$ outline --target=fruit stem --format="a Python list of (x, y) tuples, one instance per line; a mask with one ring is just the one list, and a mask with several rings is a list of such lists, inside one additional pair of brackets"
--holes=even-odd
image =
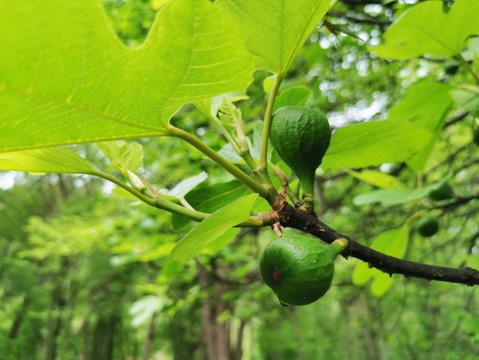
[(331, 249), (332, 249), (335, 256), (339, 255), (348, 245), (348, 240), (345, 238), (338, 238), (331, 243)]
[(306, 214), (313, 214), (314, 212), (314, 196), (312, 192), (307, 192), (309, 193), (304, 193), (302, 196), (302, 200), (301, 204), (299, 208), (300, 211)]
[(279, 89), (281, 83), (283, 78), (283, 74), (279, 70), (275, 75), (273, 86), (270, 93), (264, 117), (261, 147), (260, 159), (259, 168), (258, 166), (259, 171), (265, 174), (265, 178), (269, 180), (267, 164), (268, 143), (270, 132), (275, 99), (278, 93)]

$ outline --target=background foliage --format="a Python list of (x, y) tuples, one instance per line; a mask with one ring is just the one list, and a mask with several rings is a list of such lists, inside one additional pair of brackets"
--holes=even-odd
[[(321, 359), (396, 359), (411, 358), (474, 359), (479, 352), (479, 320), (477, 291), (464, 286), (385, 275), (354, 259), (339, 259), (333, 286), (327, 296), (309, 307), (280, 307), (272, 293), (260, 281), (257, 268), (259, 251), (275, 236), (270, 229), (233, 229), (197, 250), (201, 255), (181, 264), (168, 259), (176, 243), (194, 226), (186, 217), (141, 205), (131, 196), (94, 177), (67, 174), (92, 171), (91, 164), (117, 177), (127, 176), (126, 169), (137, 173), (159, 187), (161, 192), (187, 202), (200, 211), (214, 212), (236, 199), (253, 202), (249, 189), (181, 142), (171, 138), (159, 137), (98, 146), (80, 145), (71, 148), (88, 162), (65, 150), (53, 150), (46, 164), (43, 149), (16, 159), (14, 164), (36, 164), (29, 171), (67, 173), (41, 176), (4, 173), (0, 179), (0, 319), (0, 353), (11, 359), (240, 359)], [(238, 102), (254, 152), (258, 147), (259, 122), (263, 114), (270, 82), (268, 71), (288, 68), (278, 101), (306, 103), (327, 113), (332, 126), (339, 130), (317, 178), (319, 213), (327, 224), (376, 249), (411, 260), (454, 267), (478, 267), (478, 147), (471, 141), (477, 128), (479, 41), (468, 36), (479, 33), (479, 10), (476, 1), (458, 0), (451, 9), (441, 1), (375, 1), (347, 0), (337, 2), (321, 28), (314, 27), (322, 12), (305, 27), (312, 32), (303, 48), (276, 55), (274, 34), (264, 32), (272, 46), (248, 56), (255, 43), (220, 50), (198, 59), (199, 65), (241, 59), (235, 66), (244, 70), (226, 84), (224, 91), (250, 83), (248, 69), (259, 68), (247, 90), (248, 99)], [(54, 62), (56, 52), (68, 51), (72, 61), (56, 67), (57, 74), (34, 72), (33, 64), (16, 62), (20, 51), (41, 47), (41, 41), (28, 49), (1, 47), (2, 76), (23, 65), (25, 78), (0, 78), (0, 100), (11, 105), (2, 110), (3, 119), (8, 119), (21, 108), (33, 109), (16, 119), (18, 127), (1, 125), (2, 149), (27, 148), (31, 139), (44, 144), (53, 137), (64, 142), (103, 140), (112, 133), (135, 132), (135, 136), (162, 135), (163, 129), (150, 114), (163, 111), (163, 124), (183, 105), (182, 97), (203, 98), (223, 89), (207, 89), (199, 95), (190, 93), (180, 73), (171, 72), (171, 86), (179, 86), (174, 96), (143, 75), (147, 71), (161, 71), (172, 62), (169, 39), (149, 37), (141, 48), (162, 0), (103, 1), (115, 32), (130, 48), (120, 47), (117, 40), (99, 44), (97, 35), (111, 31), (94, 11), (84, 17), (92, 22), (81, 43), (84, 48), (49, 48), (44, 60)], [(26, 87), (30, 76), (36, 76), (33, 92), (52, 91), (62, 99), (72, 96), (98, 110), (112, 102), (98, 119), (93, 112), (89, 121), (105, 121), (105, 115), (130, 117), (119, 129), (114, 122), (91, 134), (62, 123), (63, 110), (50, 104), (52, 117), (58, 123), (51, 133), (35, 133), (34, 110), (46, 105), (41, 97), (22, 96), (3, 87), (9, 80)], [(209, 146), (235, 161), (230, 148), (200, 107), (186, 106), (171, 121), (196, 135)], [(426, 213), (440, 217), (440, 233), (430, 238), (420, 237), (415, 230), (416, 220)], [(56, 23), (24, 24), (23, 36), (49, 31), (53, 25), (69, 30), (63, 36), (76, 38), (79, 34), (66, 18)], [(215, 17), (204, 29), (222, 28), (222, 39), (207, 37), (206, 42), (226, 43), (232, 37), (237, 44), (234, 28)], [(100, 77), (105, 85), (101, 90), (71, 89), (76, 79), (63, 76), (67, 71), (88, 80)], [(451, 183), (456, 199), (444, 202), (431, 200), (427, 194), (443, 182)], [(370, 121), (388, 119), (375, 137), (363, 138)], [(107, 57), (114, 65), (107, 72), (92, 65)], [(0, 7), (0, 30), (14, 20)], [(174, 61), (180, 63), (189, 46), (174, 49)], [(142, 92), (147, 109), (130, 100), (135, 92)], [(0, 153), (1, 168), (11, 169), (12, 159)], [(305, 14), (296, 14), (281, 24), (287, 29)], [(233, 14), (237, 1), (217, 2)], [(286, 40), (302, 35), (303, 28), (292, 28)], [(254, 26), (244, 19), (236, 19), (245, 32)], [(191, 35), (186, 26), (181, 36), (186, 43)], [(176, 0), (179, 11), (186, 7), (187, 1)], [(255, 210), (268, 210), (261, 202), (254, 203)], [(428, 28), (416, 29), (427, 16)], [(193, 13), (185, 10), (184, 24)], [(298, 183), (292, 176), (291, 185), (294, 190)], [(78, 59), (88, 53), (92, 58)]]

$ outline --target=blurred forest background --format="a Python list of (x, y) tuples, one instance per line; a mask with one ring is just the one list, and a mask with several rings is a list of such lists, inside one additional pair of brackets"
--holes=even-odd
[[(183, 265), (167, 261), (174, 243), (191, 228), (191, 221), (138, 204), (98, 179), (84, 176), (55, 175), (29, 176), (19, 173), (2, 173), (0, 181), (0, 358), (19, 360), (83, 359), (87, 360), (158, 359), (476, 359), (479, 354), (479, 300), (474, 287), (393, 276), (391, 287), (377, 292), (351, 277), (358, 260), (339, 258), (332, 287), (325, 297), (307, 307), (281, 307), (269, 288), (263, 285), (258, 274), (258, 253), (275, 236), (269, 228), (237, 230), (236, 240), (216, 253), (203, 255)], [(454, 84), (469, 82), (470, 73), (457, 62), (425, 58), (403, 61), (382, 60), (368, 52), (368, 46), (377, 45), (396, 12), (407, 9), (418, 1), (382, 1), (339, 0), (322, 28), (313, 33), (290, 70), (284, 86), (305, 86), (313, 92), (308, 104), (327, 113), (333, 129), (348, 123), (385, 118), (390, 108), (401, 99), (410, 85), (425, 79)], [(428, 205), (428, 198), (386, 207), (354, 202), (356, 196), (377, 188), (345, 171), (322, 174), (318, 179), (320, 217), (329, 225), (367, 245), (379, 233), (398, 227), (412, 214)], [(427, 173), (421, 177), (401, 164), (381, 167), (381, 171), (410, 186), (442, 180), (448, 174), (456, 196), (467, 197), (479, 193), (479, 148), (471, 140), (477, 121), (472, 114), (451, 112), (437, 143)], [(171, 188), (182, 180), (207, 170), (210, 178), (186, 196), (191, 204), (234, 199), (245, 193), (245, 188), (196, 152), (175, 140), (159, 138), (140, 141), (145, 153), (143, 174), (152, 182)], [(411, 230), (407, 259), (450, 267), (479, 266), (477, 251), (479, 201), (469, 201), (448, 208), (440, 214), (440, 230), (434, 237), (422, 238)], [(104, 0), (104, 6), (119, 37), (132, 47), (140, 46), (163, 0)], [(177, 117), (176, 122), (219, 151), (225, 142), (198, 111), (188, 106)], [(257, 72), (248, 92), (250, 99), (239, 104), (251, 135), (263, 113), (266, 99), (262, 81), (270, 74)], [(112, 171), (116, 171), (93, 145), (77, 146), (86, 157)], [(360, 39), (338, 31), (341, 27)]]

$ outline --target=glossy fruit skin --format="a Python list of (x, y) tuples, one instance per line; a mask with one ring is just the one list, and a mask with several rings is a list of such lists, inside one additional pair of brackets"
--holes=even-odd
[(430, 198), (435, 201), (440, 201), (452, 199), (455, 196), (453, 188), (446, 182), (444, 182), (438, 187), (430, 192), (429, 195)]
[(439, 228), (439, 222), (437, 217), (433, 216), (428, 216), (421, 218), (418, 222), (416, 228), (419, 234), (424, 237), (430, 237), (434, 235), (438, 232)]
[(315, 171), (322, 161), (322, 159), (329, 145), (331, 137), (331, 130), (327, 119), (324, 114), (309, 108), (293, 106), (285, 106), (276, 111), (273, 117), (270, 134), (271, 143), (281, 158), (296, 174), (305, 192), (312, 193), (313, 189)]
[(270, 242), (261, 254), (260, 265), (261, 276), (265, 283), (275, 292), (281, 304), (286, 305), (306, 305), (315, 301), (324, 295), (330, 287), (334, 272), (334, 260), (343, 248), (326, 244), (317, 239), (303, 235), (282, 235), (284, 236)]

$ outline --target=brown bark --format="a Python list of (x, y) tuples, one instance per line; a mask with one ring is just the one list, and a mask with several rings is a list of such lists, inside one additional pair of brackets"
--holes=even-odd
[(228, 303), (223, 298), (224, 294), (229, 290), (229, 284), (218, 277), (209, 272), (205, 267), (198, 265), (198, 271), (200, 287), (205, 295), (202, 305), (202, 333), (203, 339), (208, 355), (208, 359), (213, 360), (222, 360), (237, 359), (235, 352), (232, 351), (231, 346), (230, 333), (231, 325), (229, 320), (221, 321), (219, 319), (222, 314), (230, 308)]
[(344, 238), (348, 240), (348, 246), (341, 254), (346, 257), (351, 256), (367, 262), (369, 265), (389, 274), (401, 274), (408, 277), (414, 277), (432, 280), (465, 284), (470, 286), (475, 285), (479, 285), (479, 271), (468, 267), (459, 269), (425, 264), (414, 262), (393, 257), (376, 251), (355, 241), (346, 235), (342, 234), (326, 225), (313, 214), (306, 214), (299, 211), (290, 205), (286, 203), (278, 213), (281, 225), (285, 227), (290, 227), (298, 229), (313, 235), (326, 242), (330, 243), (339, 238)]
[(22, 303), (22, 305), (17, 314), (10, 328), (10, 330), (8, 334), (8, 338), (10, 339), (14, 339), (16, 338), (18, 334), (25, 317), (29, 304), (29, 298), (25, 297)]
[(157, 313), (153, 314), (151, 318), (147, 335), (145, 339), (142, 358), (143, 360), (147, 360), (150, 358), (152, 346), (156, 331), (156, 314)]
[(245, 320), (241, 320), (238, 331), (236, 342), (235, 350), (233, 356), (232, 354), (232, 359), (237, 360), (241, 360), (242, 356), (243, 340), (244, 333), (246, 326), (247, 322)]
[(97, 322), (94, 332), (93, 342), (92, 349), (90, 357), (92, 359), (113, 360), (114, 339), (115, 333), (118, 327), (119, 319), (117, 315), (113, 314), (107, 317), (101, 317)]
[(200, 286), (205, 296), (203, 300), (202, 307), (202, 329), (203, 341), (210, 359), (218, 359), (217, 349), (215, 345), (215, 333), (214, 324), (212, 321), (212, 306), (209, 292), (212, 284), (211, 278), (205, 268), (199, 265), (198, 269)]
[(223, 282), (216, 282), (215, 286), (216, 290), (215, 303), (215, 317), (213, 320), (215, 325), (216, 339), (216, 345), (218, 360), (226, 359), (230, 359), (230, 321), (228, 320), (220, 322), (219, 320), (221, 315), (228, 310), (228, 304), (223, 300), (223, 296), (228, 289), (228, 285)]

